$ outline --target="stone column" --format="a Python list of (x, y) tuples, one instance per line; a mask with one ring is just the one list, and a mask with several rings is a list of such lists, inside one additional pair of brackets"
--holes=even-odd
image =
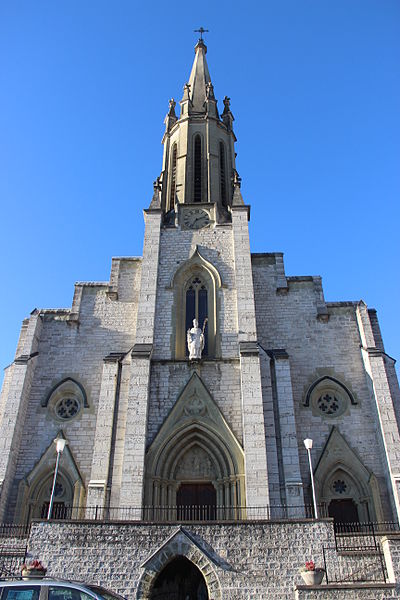
[(386, 470), (386, 477), (391, 498), (394, 515), (400, 520), (400, 436), (389, 383), (385, 365), (385, 354), (382, 348), (377, 347), (367, 308), (364, 303), (360, 301), (356, 312), (361, 341), (361, 353), (370, 390), (375, 403), (380, 439), (381, 457)]
[[(120, 506), (140, 508), (143, 500), (145, 451), (147, 427), (148, 400), (151, 366), (151, 355), (153, 344), (159, 257), (161, 210), (157, 208), (145, 210), (145, 231), (140, 290), (135, 343), (132, 352), (132, 357), (124, 447), (120, 501)], [(134, 517), (140, 519), (141, 510), (134, 510)]]
[(266, 507), (269, 503), (268, 476), (261, 381), (260, 362), (257, 341), (254, 296), (251, 259), (248, 229), (248, 206), (232, 206), (232, 217), (237, 298), (238, 332), (241, 372), (241, 390), (243, 433), (245, 460), (246, 492), (246, 506), (251, 507)]
[(87, 506), (90, 507), (96, 506), (105, 507), (107, 499), (107, 492), (110, 464), (113, 430), (114, 424), (117, 383), (120, 354), (111, 354), (104, 359), (96, 425), (91, 473), (90, 480), (88, 486)]
[(6, 514), (7, 501), (15, 475), (17, 463), (30, 393), (35, 370), (38, 359), (37, 353), (42, 326), (42, 320), (38, 311), (34, 311), (29, 320), (22, 346), (22, 350), (8, 370), (4, 386), (5, 397), (2, 397), (2, 420), (0, 426), (0, 522), (5, 520)]
[(304, 498), (300, 468), (298, 444), (295, 420), (295, 415), (289, 358), (285, 350), (272, 350), (268, 352), (271, 359), (271, 376), (274, 398), (278, 415), (277, 432), (279, 439), (279, 451), (283, 478), (285, 501), (286, 505), (293, 508), (292, 512), (288, 510), (288, 517), (304, 517)]

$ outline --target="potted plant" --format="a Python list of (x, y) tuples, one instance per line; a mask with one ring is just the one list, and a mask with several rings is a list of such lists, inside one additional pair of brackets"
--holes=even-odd
[(314, 561), (310, 560), (311, 561), (306, 561), (305, 565), (300, 569), (300, 573), (306, 585), (320, 585), (325, 574), (325, 570), (322, 568), (316, 568)]
[(34, 578), (43, 578), (45, 575), (48, 568), (44, 567), (40, 561), (35, 559), (22, 565), (21, 570), (22, 580), (26, 580)]

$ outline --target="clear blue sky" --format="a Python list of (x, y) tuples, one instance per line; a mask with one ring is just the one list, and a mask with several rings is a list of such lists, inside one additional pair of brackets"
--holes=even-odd
[(322, 274), (326, 300), (364, 300), (369, 306), (377, 308), (388, 353), (400, 359), (399, 302), (400, 90), (400, 2), (396, 0), (290, 0), (196, 3), (196, 11), (183, 3), (86, 0), (34, 1), (1, 0), (0, 7), (0, 139), (1, 262), (0, 365), (5, 367), (13, 358), (21, 321), (34, 307), (70, 307), (75, 280), (108, 280), (112, 255), (141, 255), (143, 230), (142, 208), (150, 203), (153, 181), (161, 170), (163, 122), (170, 96), (179, 101), (190, 72), (197, 35), (192, 32), (201, 25), (207, 29), (208, 61), (220, 108), (225, 95), (230, 96), (237, 139), (238, 165), (245, 201), (252, 205), (251, 236), (252, 252), (284, 251), (287, 275)]

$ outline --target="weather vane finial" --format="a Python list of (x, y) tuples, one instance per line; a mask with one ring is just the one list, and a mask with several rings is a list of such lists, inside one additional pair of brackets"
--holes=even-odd
[(200, 40), (203, 41), (203, 33), (209, 32), (209, 30), (205, 29), (202, 27), (198, 28), (200, 29), (194, 30), (194, 32), (199, 32), (200, 34)]

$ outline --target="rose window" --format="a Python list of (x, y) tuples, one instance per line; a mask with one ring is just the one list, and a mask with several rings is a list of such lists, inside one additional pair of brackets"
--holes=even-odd
[(76, 398), (67, 397), (62, 399), (56, 404), (55, 411), (56, 415), (60, 418), (64, 420), (69, 419), (73, 417), (79, 412), (80, 408), (80, 404)]
[(340, 407), (340, 401), (337, 397), (330, 393), (325, 393), (319, 398), (317, 402), (319, 410), (324, 414), (329, 415), (333, 415), (337, 413)]
[(339, 494), (343, 494), (347, 489), (347, 484), (342, 480), (337, 480), (335, 481), (334, 481), (332, 486), (335, 492)]
[[(62, 483), (58, 482), (57, 481), (54, 490), (54, 495), (57, 499), (58, 498), (64, 495), (64, 491), (65, 491), (63, 486)], [(48, 492), (49, 497), (51, 496), (52, 488), (52, 486), (50, 486)]]

